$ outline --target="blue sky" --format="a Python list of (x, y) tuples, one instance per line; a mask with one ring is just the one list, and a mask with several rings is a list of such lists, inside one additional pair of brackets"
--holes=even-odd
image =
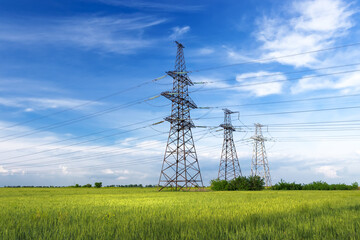
[[(359, 3), (355, 1), (327, 0), (289, 1), (181, 1), (126, 1), (120, 0), (32, 1), (21, 0), (17, 1), (0, 1), (0, 130), (0, 185), (63, 185), (92, 183), (99, 180), (106, 184), (125, 184), (132, 183), (157, 184), (169, 127), (167, 122), (151, 127), (147, 125), (160, 121), (171, 112), (168, 100), (161, 97), (139, 103), (171, 88), (171, 77), (166, 77), (154, 83), (148, 82), (173, 69), (176, 51), (175, 40), (184, 43), (187, 67), (194, 82), (207, 82), (191, 87), (191, 95), (198, 106), (219, 108), (192, 110), (192, 115), (197, 126), (217, 126), (221, 123), (223, 114), (220, 107), (225, 106), (240, 112), (240, 118), (233, 116), (234, 125), (243, 127), (234, 136), (243, 174), (250, 175), (252, 143), (246, 139), (253, 135), (253, 124), (258, 122), (268, 126), (264, 128), (264, 135), (271, 140), (266, 143), (273, 183), (282, 179), (304, 183), (316, 180), (351, 183), (357, 181), (360, 168), (359, 129), (360, 115), (359, 111), (360, 77), (359, 22)], [(193, 132), (205, 185), (216, 176), (222, 144), (222, 132), (217, 129), (194, 128)], [(330, 50), (288, 57), (284, 56), (320, 49)], [(123, 91), (144, 82), (149, 84)], [(119, 93), (108, 98), (101, 98), (115, 92)], [(312, 122), (327, 122), (308, 125)]]

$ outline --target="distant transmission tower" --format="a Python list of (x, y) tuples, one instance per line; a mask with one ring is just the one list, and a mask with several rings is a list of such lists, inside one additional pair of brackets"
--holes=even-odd
[(254, 141), (253, 155), (252, 160), (252, 166), (251, 168), (252, 176), (259, 176), (263, 178), (265, 182), (265, 185), (268, 187), (272, 185), (271, 181), (271, 177), (269, 168), (267, 156), (264, 142), (268, 140), (262, 136), (262, 127), (265, 126), (258, 123), (253, 125), (255, 125), (255, 135), (251, 137)]
[(243, 175), (242, 174), (236, 151), (235, 145), (233, 139), (233, 132), (235, 129), (231, 122), (231, 114), (236, 113), (227, 109), (223, 109), (224, 113), (224, 123), (220, 125), (224, 130), (224, 138), (222, 151), (221, 155), (218, 175), (218, 179), (225, 180), (231, 180)]
[(183, 50), (184, 46), (176, 41), (177, 47), (177, 54), (175, 64), (175, 70), (166, 73), (173, 78), (173, 90), (164, 92), (161, 95), (172, 101), (172, 108), (171, 115), (165, 118), (166, 121), (170, 122), (171, 126), (165, 153), (161, 172), (159, 180), (159, 191), (166, 187), (176, 188), (174, 190), (187, 190), (193, 187), (203, 187), (203, 183), (195, 147), (191, 129), (194, 125), (190, 116), (190, 110), (198, 107), (196, 105), (189, 96), (188, 91), (188, 86), (194, 85), (187, 74)]

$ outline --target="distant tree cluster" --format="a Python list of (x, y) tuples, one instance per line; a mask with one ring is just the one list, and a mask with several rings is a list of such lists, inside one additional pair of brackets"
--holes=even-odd
[(4, 188), (63, 188), (66, 186), (23, 186), (17, 185), (19, 186), (4, 186)]
[(325, 182), (321, 181), (318, 181), (307, 184), (298, 184), (294, 182), (290, 183), (286, 182), (282, 179), (281, 181), (270, 188), (273, 190), (357, 190), (359, 187), (358, 183), (356, 182), (350, 185), (342, 184), (329, 184)]
[(257, 176), (254, 176), (244, 177), (241, 176), (237, 178), (230, 181), (216, 179), (211, 181), (211, 189), (215, 191), (232, 191), (241, 190), (252, 191), (256, 191), (264, 189), (264, 185), (265, 185), (264, 181), (261, 177)]
[(126, 185), (108, 185), (105, 187), (116, 187), (131, 188), (141, 188), (146, 187), (144, 188), (149, 188), (158, 187), (155, 185), (147, 185), (143, 186), (142, 184), (130, 184)]
[[(142, 184), (130, 184), (126, 185), (108, 185), (104, 187), (114, 187), (133, 188), (154, 188), (158, 186), (156, 185), (147, 185), (143, 186)], [(18, 185), (20, 186), (3, 186), (6, 188), (63, 188), (68, 187), (66, 186), (22, 186)], [(84, 185), (76, 184), (72, 186), (68, 186), (69, 187), (76, 188), (90, 188), (92, 187), (99, 188), (103, 187), (102, 182), (95, 182), (93, 187), (90, 183)]]
[[(143, 186), (142, 184), (130, 184), (126, 185), (107, 185), (104, 187), (114, 187), (131, 188), (144, 188), (142, 187), (148, 188), (152, 188), (157, 186), (155, 185), (147, 185)], [(90, 188), (93, 186), (90, 184), (82, 185), (76, 184), (72, 187), (78, 188), (76, 187), (86, 187)], [(95, 182), (94, 187), (97, 188), (101, 188), (102, 186), (102, 182)]]

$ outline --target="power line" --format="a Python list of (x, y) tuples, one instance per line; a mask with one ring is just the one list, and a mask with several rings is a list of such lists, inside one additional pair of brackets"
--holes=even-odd
[(133, 102), (113, 107), (103, 110), (99, 111), (76, 118), (64, 121), (59, 122), (54, 124), (47, 125), (42, 127), (36, 128), (33, 130), (23, 134), (17, 135), (19, 134), (12, 134), (1, 137), (2, 138), (8, 138), (10, 139), (0, 140), (0, 142), (4, 142), (12, 140), (31, 135), (41, 132), (43, 132), (43, 130), (49, 130), (58, 128), (64, 126), (79, 122), (87, 119), (105, 114), (112, 112), (138, 104), (155, 99), (155, 98), (159, 96), (156, 96), (152, 97), (147, 97), (142, 100), (133, 101)]
[[(155, 125), (153, 124), (144, 127), (140, 127), (136, 129), (131, 130), (119, 133), (111, 134), (111, 135), (85, 141), (79, 143), (75, 143), (70, 145), (65, 146), (51, 149), (45, 150), (38, 152), (13, 157), (5, 159), (6, 160), (21, 158), (48, 152), (52, 151), (57, 150), (65, 149), (69, 147), (78, 145), (89, 142), (95, 141), (97, 140), (106, 138), (110, 136), (111, 137), (115, 135), (118, 135), (130, 132), (131, 131), (138, 130), (147, 127)], [(13, 164), (27, 162), (34, 160), (38, 160), (50, 158), (47, 155), (46, 157), (42, 157), (40, 158), (23, 160), (14, 162), (2, 163), (3, 164)], [(79, 150), (70, 152), (64, 153), (62, 153), (50, 156), (51, 157), (56, 157), (61, 156), (82, 152), (82, 150)], [(87, 151), (92, 150), (109, 147), (109, 145), (105, 146), (99, 146), (88, 148), (87, 147)], [(159, 134), (154, 134), (156, 135), (151, 135), (149, 136), (136, 139), (137, 140), (141, 140), (152, 137), (157, 136), (159, 136)], [(88, 155), (85, 155), (86, 158), (89, 159)], [(116, 150), (115, 152), (119, 151), (120, 150)], [(72, 158), (72, 162), (73, 160), (75, 158)], [(58, 164), (60, 163), (56, 163), (54, 164)], [(202, 132), (201, 130), (200, 133)]]
[(206, 89), (195, 90), (193, 91), (199, 92), (210, 91), (226, 89), (230, 89), (237, 88), (253, 86), (268, 84), (281, 82), (296, 81), (294, 80), (305, 79), (314, 78), (342, 74), (357, 72), (360, 72), (360, 70), (351, 70), (347, 71), (339, 72), (323, 74), (310, 76), (306, 76), (298, 78), (294, 78), (279, 80), (269, 81), (263, 82), (259, 82), (244, 84), (230, 86), (226, 87), (222, 87)]
[[(115, 166), (119, 165), (123, 166), (134, 165), (140, 161), (137, 160), (144, 160), (144, 158), (139, 158), (141, 159), (133, 159), (128, 161), (117, 163), (115, 163)], [(199, 150), (213, 149), (215, 147), (219, 145), (217, 143), (216, 145), (204, 147), (200, 147)], [(101, 166), (107, 165), (108, 166), (114, 166), (114, 163), (105, 163), (107, 164), (94, 165), (90, 165), (91, 168)], [(53, 165), (63, 164), (66, 162), (62, 162), (62, 163), (49, 164), (37, 166), (33, 166), (36, 167), (41, 167)], [(76, 169), (81, 168), (81, 169), (85, 168), (89, 169), (86, 167), (83, 166), (79, 167), (67, 168), (67, 170), (70, 169)], [(234, 142), (240, 143), (238, 142), (244, 142), (244, 139), (241, 139)], [(21, 166), (16, 166), (12, 167), (13, 169), (17, 167), (22, 167), (25, 165), (19, 165)], [(157, 160), (150, 162), (159, 162), (157, 157)], [(118, 155), (124, 155), (122, 154), (115, 154)], [(146, 161), (142, 162), (144, 163), (148, 162)], [(75, 161), (73, 161), (69, 163), (75, 162)], [(80, 162), (81, 161), (77, 161), (76, 162)], [(29, 172), (25, 173), (28, 174), (28, 173)], [(86, 158), (85, 161), (87, 160)], [(85, 160), (80, 160), (83, 161)], [(123, 164), (126, 163), (125, 165)], [(57, 170), (59, 169), (54, 169)], [(85, 155), (84, 157), (86, 157)], [(150, 159), (152, 159), (151, 157)]]
[(197, 108), (200, 109), (217, 109), (229, 107), (238, 107), (247, 106), (266, 105), (276, 104), (287, 103), (300, 102), (309, 101), (313, 101), (331, 99), (342, 98), (351, 97), (355, 97), (360, 96), (360, 94), (352, 94), (350, 95), (342, 95), (323, 97), (310, 98), (300, 99), (291, 100), (277, 101), (270, 102), (254, 103), (240, 104), (224, 106), (217, 106), (201, 107)]
[[(82, 138), (100, 134), (103, 133), (116, 130), (121, 130), (119, 129), (124, 128), (140, 124), (148, 122), (151, 122), (156, 120), (160, 118), (154, 118), (150, 119), (134, 123), (126, 125), (121, 126), (116, 128), (103, 130), (101, 131), (91, 133), (83, 135), (65, 139), (57, 141), (47, 143), (33, 146), (30, 147), (40, 147), (55, 144), (64, 142), (77, 139), (81, 139)], [(22, 149), (17, 149), (13, 150), (5, 151), (0, 152), (0, 153), (4, 153), (22, 150), (29, 149), (27, 148), (20, 148)]]
[(39, 120), (62, 113), (77, 109), (82, 107), (87, 106), (102, 100), (115, 96), (134, 89), (138, 88), (153, 82), (156, 82), (161, 79), (169, 75), (166, 75), (147, 81), (144, 82), (132, 87), (119, 91), (114, 92), (109, 94), (95, 99), (91, 101), (88, 101), (84, 103), (77, 105), (73, 107), (58, 111), (36, 118), (10, 125), (6, 127), (0, 128), (0, 130), (2, 130), (10, 128), (21, 125)]
[(297, 56), (314, 53), (322, 52), (332, 50), (349, 47), (352, 47), (360, 45), (360, 42), (355, 42), (357, 43), (354, 43), (343, 45), (327, 48), (319, 49), (303, 52), (286, 55), (276, 57), (259, 59), (251, 60), (237, 63), (224, 65), (212, 67), (205, 68), (191, 71), (188, 72), (190, 73), (199, 72), (212, 70), (235, 66), (243, 65), (245, 64), (258, 63), (271, 61), (273, 60), (285, 58)]
[(314, 68), (309, 70), (295, 71), (288, 72), (284, 72), (269, 74), (261, 74), (263, 75), (245, 77), (233, 78), (225, 80), (215, 80), (208, 82), (199, 82), (198, 84), (214, 83), (221, 82), (225, 82), (233, 80), (244, 80), (261, 78), (266, 77), (280, 76), (294, 74), (302, 73), (311, 72), (322, 70), (332, 69), (337, 68), (348, 67), (352, 66), (356, 66), (360, 65), (360, 63), (356, 63), (352, 64), (338, 65), (320, 68)]
[[(97, 138), (76, 143), (68, 145), (65, 147), (60, 147), (52, 149), (45, 150), (38, 152), (27, 154), (19, 156), (11, 157), (3, 160), (8, 160), (20, 158), (38, 154), (47, 152), (57, 150), (63, 149), (67, 147), (81, 145), (79, 144), (87, 143), (111, 137), (135, 131), (141, 129), (146, 128), (154, 124), (149, 124), (151, 125), (148, 125), (140, 127), (122, 132), (118, 133), (114, 133), (109, 135), (103, 136)], [(89, 150), (92, 148), (88, 149)]]
[(282, 112), (266, 113), (256, 114), (242, 115), (242, 117), (249, 117), (258, 116), (273, 115), (290, 114), (298, 113), (315, 112), (325, 111), (342, 110), (355, 109), (360, 108), (360, 106), (353, 106), (349, 107), (344, 107), (332, 108), (320, 109), (304, 110), (294, 111)]

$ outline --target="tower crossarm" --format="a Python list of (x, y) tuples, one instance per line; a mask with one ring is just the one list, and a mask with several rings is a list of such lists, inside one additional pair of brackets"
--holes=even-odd
[(262, 136), (254, 136), (250, 137), (250, 138), (256, 141), (263, 142), (263, 141), (267, 141), (267, 138), (266, 138)]
[(169, 74), (168, 75), (175, 79), (177, 79), (182, 83), (189, 86), (195, 85), (193, 83), (190, 79), (187, 74), (187, 72), (179, 72), (173, 71), (169, 71), (165, 73)]
[(169, 116), (164, 119), (172, 124), (177, 124), (181, 126), (183, 128), (194, 128), (195, 126), (195, 125), (192, 120), (188, 119), (180, 119), (176, 117), (172, 116)]
[(234, 125), (227, 123), (222, 124), (218, 125), (224, 129), (232, 131), (236, 131), (236, 129), (232, 126)]
[(173, 102), (180, 104), (180, 103), (185, 104), (189, 107), (193, 109), (197, 108), (197, 106), (192, 99), (188, 96), (185, 98), (184, 98), (178, 95), (180, 94), (175, 92), (169, 91), (165, 91), (160, 94)]

